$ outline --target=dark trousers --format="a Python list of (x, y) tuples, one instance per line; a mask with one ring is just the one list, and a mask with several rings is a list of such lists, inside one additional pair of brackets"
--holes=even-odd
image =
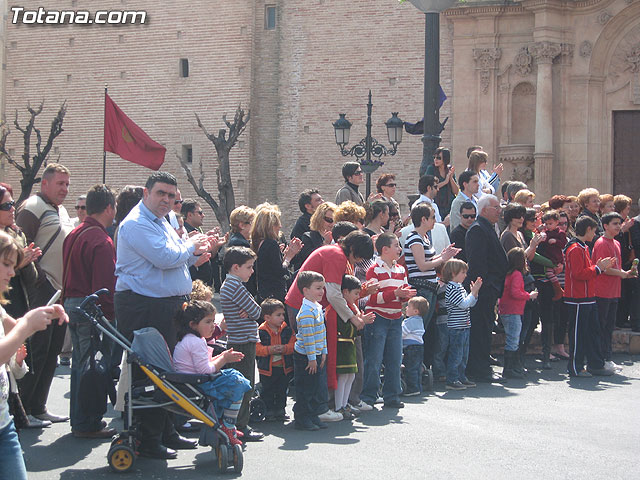
[(250, 417), (250, 402), (253, 395), (253, 389), (255, 384), (256, 356), (256, 343), (252, 342), (237, 344), (228, 343), (226, 347), (231, 348), (244, 354), (244, 358), (240, 362), (236, 362), (231, 365), (234, 369), (238, 370), (251, 383), (251, 389), (244, 394), (241, 406), (237, 416), (236, 427), (239, 431), (245, 429), (248, 425)]
[(601, 369), (604, 365), (604, 359), (601, 352), (601, 338), (600, 331), (601, 329), (598, 317), (597, 305), (595, 303), (583, 304), (577, 304), (567, 303), (567, 313), (569, 317), (569, 332), (570, 348), (568, 366), (569, 375), (575, 376), (584, 368), (585, 358), (589, 369)]
[(295, 421), (306, 422), (319, 414), (324, 413), (321, 409), (321, 405), (318, 401), (320, 388), (323, 381), (326, 385), (326, 366), (320, 367), (321, 359), (317, 358), (317, 372), (310, 375), (306, 369), (308, 362), (306, 355), (302, 355), (294, 351), (294, 375), (296, 390), (296, 402), (293, 408)]
[(551, 348), (553, 330), (554, 316), (554, 310), (555, 302), (552, 301), (553, 295), (553, 287), (551, 282), (546, 282), (536, 281), (536, 286), (539, 293), (538, 300), (540, 320), (542, 324), (541, 340), (542, 344), (543, 355), (548, 356), (550, 352)]
[[(128, 340), (133, 340), (133, 331), (147, 327), (155, 327), (162, 335), (172, 353), (176, 343), (176, 333), (174, 323), (174, 315), (187, 298), (182, 296), (159, 298), (148, 297), (129, 291), (115, 292), (114, 299), (114, 305), (116, 317), (121, 320), (118, 323), (118, 329)], [(173, 415), (160, 408), (136, 410), (136, 417), (140, 424), (140, 439), (142, 444), (147, 445), (160, 444), (169, 440), (177, 435), (173, 423)], [(132, 380), (135, 382), (146, 378), (145, 374), (134, 365), (132, 369)]]
[(554, 302), (553, 309), (553, 322), (554, 340), (554, 344), (564, 344), (566, 339), (567, 332), (568, 320), (566, 306), (563, 300), (561, 299)]
[[(45, 330), (34, 333), (27, 341), (28, 356), (27, 361), (29, 368), (29, 373), (18, 382), (20, 394), (24, 408), (27, 414), (38, 415), (45, 413), (47, 400), (57, 364), (57, 357), (61, 352), (64, 341), (67, 325), (58, 325), (58, 321), (53, 321)], [(30, 299), (32, 308), (44, 306), (57, 290), (46, 279), (34, 292)]]
[(267, 414), (272, 415), (278, 413), (284, 412), (287, 399), (287, 391), (290, 378), (290, 374), (284, 374), (284, 367), (272, 367), (272, 372), (271, 376), (260, 374), (260, 380), (262, 387), (261, 399), (265, 402)]
[(481, 293), (476, 304), (471, 310), (471, 327), (469, 345), (469, 353), (468, 362), (466, 370), (467, 376), (483, 377), (492, 374), (489, 358), (491, 347), (492, 334), (496, 319), (495, 308), (498, 297), (495, 292), (488, 292), (486, 293)]
[(622, 279), (621, 286), (621, 297), (618, 304), (616, 325), (620, 327), (626, 324), (627, 321), (630, 321), (632, 328), (640, 329), (640, 279), (636, 278), (632, 278), (628, 279)]
[(406, 386), (406, 391), (402, 393), (422, 392), (421, 369), (423, 361), (423, 355), (424, 345), (420, 344), (415, 344), (404, 347), (403, 352), (403, 361)]
[(618, 298), (596, 298), (596, 302), (598, 309), (598, 317), (601, 328), (601, 351), (605, 361), (608, 361), (612, 359), (612, 337), (615, 326), (618, 302)]
[(522, 319), (522, 326), (520, 336), (520, 343), (521, 347), (528, 347), (533, 332), (537, 326), (539, 320), (538, 305), (537, 300), (530, 300), (526, 302), (524, 312)]

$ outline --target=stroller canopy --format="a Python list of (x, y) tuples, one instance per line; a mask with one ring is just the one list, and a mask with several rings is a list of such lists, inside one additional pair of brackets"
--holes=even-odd
[(142, 329), (134, 331), (134, 338), (132, 344), (132, 350), (145, 362), (153, 365), (163, 371), (168, 372), (173, 372), (175, 371), (171, 354), (164, 339), (158, 330), (152, 327), (147, 327)]

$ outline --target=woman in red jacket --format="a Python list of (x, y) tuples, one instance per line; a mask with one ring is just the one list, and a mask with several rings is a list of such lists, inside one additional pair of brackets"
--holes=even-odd
[(504, 354), (504, 363), (503, 378), (524, 378), (524, 368), (519, 362), (517, 353), (524, 310), (527, 301), (537, 299), (538, 291), (526, 292), (524, 286), (524, 277), (528, 272), (525, 250), (519, 247), (510, 249), (507, 255), (509, 265), (502, 296), (499, 303), (499, 314), (505, 330), (506, 340)]

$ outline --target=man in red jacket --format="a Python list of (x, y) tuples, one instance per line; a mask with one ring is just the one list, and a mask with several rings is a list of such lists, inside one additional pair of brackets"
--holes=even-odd
[[(568, 363), (568, 371), (570, 376), (576, 377), (590, 377), (593, 375), (613, 375), (615, 371), (605, 367), (603, 355), (601, 349), (601, 330), (595, 298), (595, 278), (613, 265), (614, 258), (608, 257), (599, 259), (595, 265), (592, 263), (587, 244), (593, 240), (598, 225), (591, 217), (583, 216), (577, 220), (575, 227), (576, 237), (567, 244), (564, 254), (565, 258), (565, 284), (564, 301), (567, 306), (567, 311), (570, 321), (569, 333), (570, 341), (570, 357)], [(585, 356), (587, 361), (588, 371), (584, 370)]]

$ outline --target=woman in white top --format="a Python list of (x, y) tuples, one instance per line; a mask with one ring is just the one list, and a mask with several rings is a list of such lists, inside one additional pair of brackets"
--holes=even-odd
[(491, 174), (486, 170), (488, 159), (488, 154), (480, 149), (471, 151), (469, 157), (468, 170), (475, 172), (479, 176), (480, 186), (479, 191), (475, 195), (477, 199), (481, 198), (484, 194), (494, 194), (499, 189), (500, 181), (500, 176), (503, 170), (503, 166), (501, 163), (495, 167), (493, 173)]

